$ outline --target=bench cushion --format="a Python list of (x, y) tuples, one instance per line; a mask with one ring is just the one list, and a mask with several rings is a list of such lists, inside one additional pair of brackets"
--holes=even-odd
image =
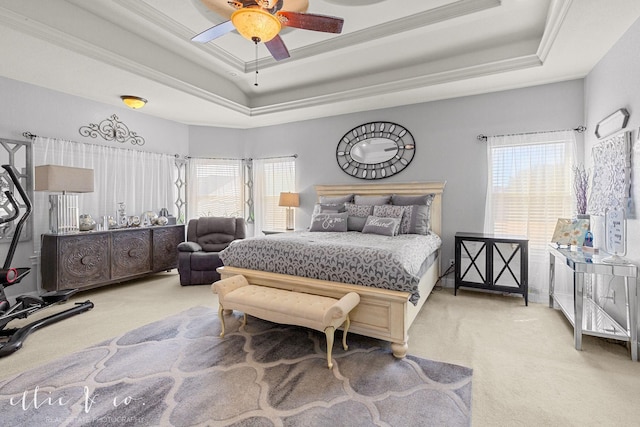
[(239, 288), (227, 294), (224, 298), (223, 306), (229, 306), (240, 311), (248, 313), (257, 317), (277, 323), (303, 326), (322, 331), (328, 326), (324, 322), (325, 313), (339, 300), (332, 298), (254, 285), (248, 285)]

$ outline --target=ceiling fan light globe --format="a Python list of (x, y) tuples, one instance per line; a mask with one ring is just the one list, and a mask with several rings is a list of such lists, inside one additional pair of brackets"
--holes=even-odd
[(234, 12), (231, 17), (231, 21), (238, 32), (247, 39), (252, 41), (256, 38), (263, 42), (267, 42), (273, 39), (281, 31), (281, 22), (277, 17), (259, 8), (243, 8)]

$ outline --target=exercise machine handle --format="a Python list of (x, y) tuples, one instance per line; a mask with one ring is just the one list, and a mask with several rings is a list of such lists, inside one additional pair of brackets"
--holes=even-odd
[(7, 198), (12, 206), (13, 208), (13, 214), (7, 217), (4, 217), (0, 218), (0, 224), (2, 224), (13, 221), (14, 220), (18, 217), (20, 212), (19, 213), (20, 208), (19, 205), (14, 196), (10, 191), (5, 191), (4, 193)]
[[(10, 268), (20, 236), (22, 229), (32, 210), (32, 206), (31, 201), (27, 195), (18, 178), (12, 165), (5, 164), (5, 165), (0, 166), (6, 170), (10, 178), (21, 197), (25, 206), (25, 212), (16, 225), (11, 243), (4, 263), (3, 270), (8, 270)], [(16, 201), (13, 196), (9, 198), (12, 204)], [(16, 213), (20, 209), (16, 202)]]

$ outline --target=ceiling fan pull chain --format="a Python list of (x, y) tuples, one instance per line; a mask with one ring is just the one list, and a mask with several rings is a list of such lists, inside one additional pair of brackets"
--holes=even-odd
[(254, 86), (258, 86), (258, 42), (261, 40), (257, 37), (252, 38), (255, 44), (255, 81)]

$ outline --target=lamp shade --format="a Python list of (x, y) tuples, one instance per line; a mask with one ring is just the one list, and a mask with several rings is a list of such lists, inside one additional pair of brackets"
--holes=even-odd
[(292, 207), (298, 207), (300, 206), (299, 197), (299, 193), (283, 192), (280, 193), (279, 202), (279, 206)]
[(35, 191), (62, 192), (81, 193), (94, 192), (94, 173), (93, 169), (80, 168), (55, 165), (44, 165), (35, 167)]
[(267, 42), (273, 39), (281, 30), (281, 24), (279, 19), (275, 16), (259, 8), (243, 8), (234, 12), (231, 17), (231, 21), (238, 32), (244, 37), (252, 41), (256, 38), (260, 41)]

